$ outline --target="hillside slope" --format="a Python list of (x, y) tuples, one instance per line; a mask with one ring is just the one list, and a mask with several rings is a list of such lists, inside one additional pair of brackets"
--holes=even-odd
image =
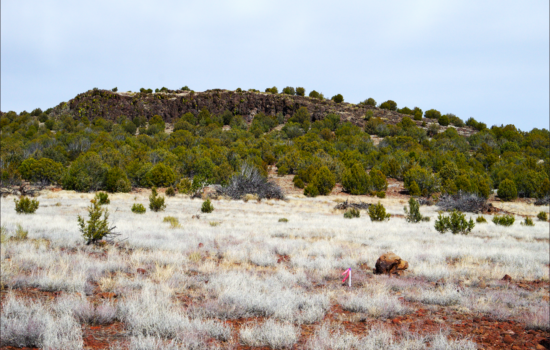
[[(287, 120), (301, 107), (307, 107), (313, 121), (323, 119), (328, 113), (335, 113), (340, 115), (342, 121), (348, 121), (362, 128), (365, 122), (364, 117), (367, 110), (373, 110), (373, 117), (380, 118), (387, 124), (398, 124), (406, 115), (393, 111), (381, 109), (377, 107), (344, 103), (336, 103), (330, 100), (321, 100), (309, 97), (246, 91), (234, 91), (215, 89), (202, 92), (184, 91), (180, 90), (155, 93), (114, 92), (107, 90), (94, 89), (78, 95), (66, 103), (62, 103), (52, 110), (53, 116), (69, 114), (77, 119), (85, 116), (90, 120), (100, 117), (115, 121), (122, 115), (132, 118), (139, 116), (145, 116), (148, 120), (154, 115), (160, 115), (167, 123), (175, 122), (182, 114), (190, 112), (196, 115), (201, 109), (206, 108), (213, 114), (220, 114), (227, 110), (243, 116), (247, 122), (251, 122), (255, 114), (262, 113), (269, 115), (275, 115), (281, 112)], [(459, 133), (464, 136), (469, 136), (477, 132), (474, 128), (467, 127), (456, 128)], [(422, 121), (414, 121), (421, 128)], [(440, 130), (444, 131), (447, 127), (442, 126)]]

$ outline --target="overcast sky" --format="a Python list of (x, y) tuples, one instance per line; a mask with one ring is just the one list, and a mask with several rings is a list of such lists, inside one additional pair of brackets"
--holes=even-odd
[(497, 1), (434, 0), (430, 1), (273, 1), (251, 0), (227, 1), (130, 1), (102, 0), (88, 1), (2, 0), (1, 8), (1, 111), (29, 111), (37, 107), (46, 109), (94, 87), (110, 89), (116, 86), (121, 91), (166, 87), (174, 89), (187, 85), (196, 91), (218, 88), (255, 88), (264, 91), (266, 87), (304, 86), (307, 92), (314, 89), (329, 97), (341, 92), (346, 102), (357, 103), (371, 96), (379, 103), (392, 98), (401, 107), (435, 108), (444, 113), (453, 113), (465, 120), (470, 116), (489, 125), (514, 124), (523, 130), (549, 127), (549, 0)]

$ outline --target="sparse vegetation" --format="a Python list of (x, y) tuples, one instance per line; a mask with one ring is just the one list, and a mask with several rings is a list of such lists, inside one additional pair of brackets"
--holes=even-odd
[(31, 199), (25, 196), (21, 196), (19, 200), (15, 199), (14, 198), (15, 206), (15, 211), (19, 214), (34, 214), (38, 208), (39, 206), (39, 201), (37, 200)]
[(492, 220), (496, 225), (507, 226), (512, 226), (515, 221), (515, 217), (511, 215), (505, 215), (495, 215)]
[(537, 214), (537, 216), (538, 220), (543, 221), (548, 221), (548, 216), (546, 212), (542, 211)]
[(350, 208), (344, 212), (344, 218), (350, 219), (354, 218), (358, 218), (360, 217), (360, 213), (358, 209), (354, 208)]
[(25, 240), (28, 238), (28, 230), (23, 229), (22, 225), (18, 223), (16, 226), (16, 227), (13, 238), (16, 240), (20, 241)]
[(169, 223), (171, 228), (177, 228), (181, 227), (181, 226), (178, 219), (175, 217), (171, 216), (167, 216), (163, 218), (163, 222)]
[(525, 217), (524, 221), (520, 224), (522, 225), (525, 226), (533, 226), (535, 225), (533, 221), (530, 217)]
[(485, 217), (481, 216), (477, 216), (479, 217), (476, 217), (476, 222), (480, 224), (483, 223), (487, 223), (487, 219), (486, 221)]
[(210, 213), (214, 211), (214, 207), (211, 202), (210, 199), (206, 199), (203, 203), (201, 207), (201, 212), (206, 213)]
[(175, 195), (175, 189), (171, 186), (166, 189), (165, 194), (170, 197), (174, 197)]
[(151, 195), (149, 197), (149, 208), (153, 211), (155, 212), (162, 211), (166, 208), (165, 202), (165, 198), (162, 196), (158, 195), (158, 193), (156, 187), (154, 187), (153, 186)]
[(144, 214), (146, 211), (146, 207), (139, 203), (134, 203), (131, 208), (131, 210), (133, 213), (140, 214)]
[(468, 234), (474, 228), (475, 224), (471, 217), (469, 221), (466, 220), (465, 216), (466, 215), (455, 209), (447, 216), (443, 215), (443, 213), (439, 212), (437, 220), (435, 222), (435, 229), (441, 233), (445, 233), (445, 232), (450, 230), (454, 234)]
[(98, 192), (97, 194), (96, 192), (95, 198), (97, 201), (99, 205), (105, 205), (110, 204), (110, 200), (108, 194), (104, 192)]
[(412, 223), (417, 223), (421, 221), (429, 221), (429, 217), (425, 217), (421, 215), (420, 210), (420, 204), (415, 199), (411, 197), (408, 203), (410, 208), (404, 207), (405, 217), (406, 221)]
[[(547, 130), (521, 131), (510, 125), (489, 127), (472, 119), (460, 130), (439, 125), (446, 116), (450, 125), (461, 126), (462, 120), (451, 114), (421, 121), (423, 111), (402, 106), (397, 112), (378, 109), (374, 100), (358, 104), (328, 102), (322, 94), (310, 92), (310, 98), (287, 94), (259, 93), (254, 89), (184, 92), (164, 88), (125, 94), (95, 88), (47, 111), (0, 113), (2, 140), (0, 170), (3, 193), (39, 195), (40, 207), (30, 219), (14, 212), (12, 194), (2, 198), (1, 272), (1, 346), (55, 349), (78, 349), (90, 345), (90, 334), (104, 338), (112, 349), (227, 348), (259, 344), (276, 347), (291, 339), (283, 330), (295, 330), (300, 341), (283, 345), (311, 349), (392, 348), (449, 348), (474, 349), (481, 334), (473, 333), (478, 326), (487, 334), (505, 322), (515, 343), (535, 345), (548, 334), (548, 303), (544, 299), (548, 278), (548, 222), (526, 227), (525, 215), (531, 218), (548, 207), (533, 207), (532, 202), (548, 206), (548, 150), (550, 137)], [(440, 235), (420, 214), (436, 217), (434, 208), (401, 203), (403, 192), (394, 198), (402, 180), (417, 204), (474, 213), (476, 224), (495, 213), (521, 215), (522, 224), (508, 230), (492, 224), (484, 225), (473, 235)], [(113, 201), (109, 226), (117, 225), (123, 239), (111, 247), (103, 239), (84, 247), (80, 235), (75, 233), (75, 210), (83, 210), (91, 193), (106, 190)], [(374, 212), (373, 200), (343, 195), (311, 199), (300, 196), (288, 178), (310, 195), (320, 195), (318, 174), (321, 169), (349, 194), (376, 196), (385, 190), (383, 222), (368, 224), (363, 220), (341, 220), (355, 211)], [(134, 215), (130, 207), (145, 211), (150, 186), (174, 187), (181, 194), (172, 198), (165, 214)], [(370, 274), (379, 255), (393, 251), (409, 264), (405, 279)], [(452, 326), (452, 335), (444, 330), (435, 334), (423, 326), (421, 334), (401, 327), (412, 322), (421, 326), (428, 320)], [(520, 199), (514, 203), (494, 203), (492, 193), (513, 183)], [(196, 213), (205, 198), (220, 198), (214, 214)], [(340, 274), (349, 267), (353, 270), (352, 286), (342, 285)], [(291, 189), (287, 201), (262, 199), (284, 197), (276, 183)], [(508, 348), (501, 336), (491, 339), (494, 348)], [(364, 334), (349, 331), (367, 320)], [(256, 175), (242, 174), (247, 163)], [(110, 193), (129, 191), (133, 186), (134, 194), (114, 195)], [(59, 186), (86, 193), (59, 191)], [(271, 178), (276, 170), (287, 177)], [(471, 225), (464, 216), (465, 232)], [(387, 223), (388, 212), (397, 214)]]
[(389, 213), (387, 214), (384, 206), (379, 202), (377, 204), (371, 205), (367, 209), (369, 217), (370, 217), (371, 221), (382, 221), (389, 220), (391, 216)]
[(80, 231), (85, 240), (88, 245), (102, 240), (111, 236), (115, 235), (114, 231), (115, 227), (109, 227), (109, 221), (108, 223), (109, 214), (107, 209), (100, 206), (98, 198), (91, 199), (91, 204), (88, 208), (88, 215), (89, 217), (87, 221), (78, 214), (78, 222), (80, 229)]

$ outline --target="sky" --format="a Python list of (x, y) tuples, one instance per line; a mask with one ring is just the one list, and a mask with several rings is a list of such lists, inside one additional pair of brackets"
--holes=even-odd
[(452, 113), (465, 120), (472, 117), (489, 125), (513, 124), (525, 132), (535, 128), (549, 129), (549, 64), (549, 0), (511, 0), (325, 1), (204, 0), (198, 1), (135, 1), (99, 0), (92, 1), (2, 0), (1, 5), (1, 76), (0, 111), (30, 111), (37, 107), (47, 109), (93, 88), (139, 91), (140, 87), (177, 89), (187, 85), (193, 90), (253, 88), (263, 91), (268, 87), (303, 86), (307, 93), (314, 89), (328, 97), (341, 93), (346, 102), (358, 103), (372, 96), (378, 103), (391, 99), (397, 102), (399, 108), (417, 106), (425, 111), (433, 108), (445, 113)]

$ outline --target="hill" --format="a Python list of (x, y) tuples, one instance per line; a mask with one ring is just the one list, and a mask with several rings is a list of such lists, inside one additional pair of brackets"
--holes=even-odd
[(213, 90), (200, 92), (163, 89), (157, 92), (143, 89), (136, 93), (93, 89), (46, 111), (39, 110), (2, 113), (0, 117), (1, 137), (1, 175), (4, 186), (19, 186), (25, 181), (40, 186), (55, 184), (69, 190), (126, 192), (139, 187), (174, 187), (177, 191), (190, 193), (207, 184), (229, 185), (247, 164), (265, 176), (271, 171), (278, 176), (292, 175), (292, 186), (310, 196), (329, 194), (335, 186), (352, 195), (385, 195), (389, 178), (402, 182), (406, 194), (429, 197), (447, 194), (467, 193), (487, 198), (498, 190), (499, 199), (509, 201), (521, 197), (538, 199), (547, 204), (550, 190), (550, 135), (548, 130), (519, 131), (513, 125), (488, 127), (470, 118), (466, 123), (454, 115), (405, 107), (398, 109), (395, 102), (387, 101), (377, 106), (371, 99), (359, 104), (297, 95), (288, 87), (283, 94), (269, 92)]
[[(339, 103), (329, 100), (295, 95), (264, 93), (256, 91), (233, 91), (216, 89), (199, 92), (179, 90), (169, 90), (154, 93), (144, 92), (116, 92), (98, 89), (88, 91), (78, 95), (66, 103), (59, 104), (53, 111), (53, 116), (68, 114), (77, 118), (86, 116), (90, 120), (101, 117), (107, 120), (115, 121), (122, 115), (132, 119), (136, 117), (143, 116), (148, 120), (155, 115), (159, 115), (167, 122), (174, 122), (184, 114), (189, 112), (197, 115), (204, 107), (212, 114), (219, 115), (228, 110), (236, 115), (242, 115), (247, 123), (251, 123), (255, 114), (262, 113), (272, 116), (282, 113), (287, 121), (300, 107), (306, 107), (311, 115), (312, 121), (321, 120), (330, 113), (338, 114), (342, 121), (346, 121), (363, 128), (366, 122), (365, 115), (368, 110), (373, 111), (373, 118), (379, 118), (386, 124), (396, 124), (409, 115), (377, 107), (343, 102)], [(469, 136), (477, 132), (473, 127), (456, 127), (460, 135)], [(427, 130), (427, 126), (422, 127), (422, 121), (412, 120), (417, 126)], [(443, 132), (448, 126), (441, 126)]]

